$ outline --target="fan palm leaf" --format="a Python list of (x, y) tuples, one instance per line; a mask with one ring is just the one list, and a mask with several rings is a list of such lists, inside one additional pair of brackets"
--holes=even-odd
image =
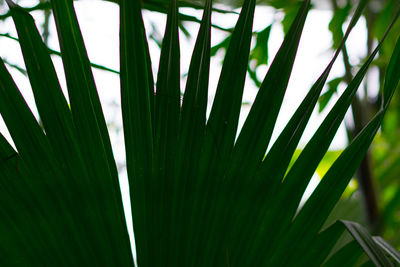
[[(338, 221), (327, 227), (322, 227), (347, 185), (378, 130), (400, 78), (400, 41), (396, 47), (389, 65), (383, 90), (383, 103), (376, 115), (336, 160), (306, 203), (300, 208), (300, 200), (310, 179), (327, 150), (368, 68), (382, 44), (382, 40), (356, 75), (290, 169), (289, 164), (334, 63), (367, 3), (361, 1), (333, 58), (304, 99), (270, 150), (266, 153), (289, 80), (310, 4), (309, 0), (304, 1), (268, 71), (241, 131), (237, 131), (251, 44), (253, 18), (256, 5), (256, 0), (245, 0), (226, 54), (210, 115), (206, 116), (210, 59), (212, 0), (207, 0), (190, 66), (182, 103), (180, 97), (180, 63), (178, 2), (170, 0), (156, 84), (153, 79), (149, 50), (139, 1), (120, 0), (120, 62), (121, 98), (126, 157), (136, 249), (136, 264), (140, 266), (280, 266), (334, 266), (347, 260), (355, 264), (364, 253), (369, 262), (379, 266), (391, 266), (394, 262), (399, 263), (399, 253), (381, 238), (372, 238), (362, 225), (346, 221)], [(91, 68), (72, 2), (68, 0), (51, 1), (58, 33), (67, 84), (69, 104), (63, 94), (47, 48), (43, 43), (32, 18), (26, 10), (7, 0), (18, 34), (20, 44), (43, 128), (39, 124), (22, 97), (13, 79), (0, 58), (0, 111), (15, 145), (15, 149), (0, 134), (1, 264), (5, 266), (130, 266), (134, 265), (120, 190), (117, 170), (107, 129)], [(354, 240), (343, 247), (332, 250), (344, 232), (350, 233)]]

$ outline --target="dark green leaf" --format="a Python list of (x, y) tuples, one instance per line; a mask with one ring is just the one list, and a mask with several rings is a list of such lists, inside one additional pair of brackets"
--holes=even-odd
[[(201, 201), (202, 197), (196, 183), (193, 179), (196, 175), (197, 168), (196, 164), (199, 160), (205, 132), (207, 102), (208, 98), (208, 84), (210, 63), (211, 29), (211, 1), (207, 0), (203, 15), (202, 21), (196, 43), (193, 53), (188, 75), (181, 112), (179, 140), (176, 162), (176, 170), (172, 190), (172, 206), (171, 215), (172, 219), (171, 228), (171, 232), (174, 236), (171, 241), (176, 244), (175, 253), (185, 255), (183, 261), (187, 266), (193, 259), (189, 256), (195, 253), (190, 249), (194, 247), (190, 226), (196, 218), (194, 212), (197, 212), (189, 208), (193, 204), (192, 199), (197, 199)], [(183, 256), (175, 255), (175, 260)]]
[[(112, 248), (112, 253), (115, 257), (115, 263), (125, 264), (131, 264), (133, 258), (129, 253), (129, 237), (126, 228), (126, 223), (122, 203), (116, 166), (108, 133), (104, 117), (95, 84), (89, 61), (74, 9), (72, 0), (54, 0), (51, 1), (59, 39), (66, 78), (72, 114), (74, 123), (77, 129), (78, 140), (85, 162), (86, 166), (93, 166), (88, 170), (93, 182), (95, 180), (101, 189), (102, 197), (100, 199), (104, 214), (108, 219), (107, 225), (109, 238)], [(120, 245), (121, 240), (126, 245)]]
[[(311, 242), (310, 236), (317, 231), (321, 227), (348, 184), (357, 167), (363, 158), (367, 150), (380, 126), (383, 116), (389, 103), (386, 103), (376, 115), (344, 151), (335, 162), (324, 177), (322, 181), (296, 217), (283, 244), (288, 245), (289, 238), (291, 244), (294, 237), (303, 238), (305, 243), (307, 238)], [(391, 96), (397, 84), (391, 84), (384, 87), (384, 94)], [(378, 50), (382, 42), (377, 47), (372, 55), (367, 62), (371, 62), (374, 55)], [(394, 62), (399, 61), (398, 54), (390, 60)], [(307, 231), (301, 231), (304, 225), (308, 225)], [(391, 75), (389, 71), (386, 78), (390, 79)], [(321, 128), (330, 116), (329, 114), (327, 118), (321, 126)], [(335, 106), (342, 101), (340, 99)], [(398, 19), (396, 15), (395, 20)], [(358, 79), (356, 75), (355, 80)], [(313, 138), (319, 134), (317, 133)], [(311, 140), (309, 144), (313, 142)], [(360, 71), (361, 72), (365, 65)]]
[[(254, 232), (249, 236), (255, 236), (256, 240), (253, 245), (262, 247), (262, 237), (267, 229), (281, 229), (278, 231), (269, 232), (268, 235), (270, 239), (278, 238), (280, 234), (279, 231), (285, 231), (284, 222), (276, 217), (293, 216), (286, 212), (282, 213), (280, 208), (283, 202), (293, 200), (292, 198), (286, 199), (275, 199), (278, 187), (288, 167), (288, 165), (313, 110), (331, 68), (340, 51), (339, 48), (334, 57), (320, 77), (314, 85), (289, 122), (279, 137), (270, 150), (257, 173), (256, 177), (249, 190), (251, 197), (248, 203), (259, 202), (271, 202), (275, 205), (266, 206), (260, 210), (247, 209), (248, 215), (244, 215), (243, 218), (251, 217), (256, 219), (252, 221)], [(346, 35), (342, 42), (342, 47), (348, 35), (360, 16), (364, 4), (360, 5), (347, 30)], [(285, 223), (288, 223), (291, 218), (286, 217)]]
[(322, 265), (325, 267), (350, 266), (356, 266), (356, 264), (363, 252), (363, 251), (360, 246), (357, 242), (353, 240), (347, 244), (329, 258), (329, 260)]
[[(218, 210), (217, 205), (209, 205), (215, 201), (216, 193), (221, 174), (232, 149), (237, 129), (247, 67), (248, 63), (255, 4), (255, 0), (246, 0), (244, 4), (229, 45), (221, 72), (216, 94), (207, 124), (203, 148), (199, 162), (199, 169), (196, 175), (200, 187), (202, 200), (198, 199), (194, 205), (193, 209), (197, 211), (199, 218), (206, 218), (204, 230), (196, 229), (195, 240), (199, 239), (194, 249), (201, 248), (205, 246), (206, 250), (205, 254), (200, 256), (201, 260), (200, 265), (208, 265), (212, 262), (215, 255), (219, 255), (217, 262), (225, 262), (224, 251), (219, 242), (223, 242), (223, 236), (214, 240), (211, 238), (217, 233), (221, 233), (221, 227), (224, 227), (224, 223), (215, 218), (224, 217)], [(206, 236), (203, 234), (203, 230), (210, 233)], [(208, 206), (216, 209), (214, 210), (208, 210)], [(203, 216), (208, 213), (207, 217)]]
[[(297, 258), (292, 260), (290, 264), (294, 264), (300, 266), (320, 266), (325, 260), (328, 256), (338, 240), (344, 232), (344, 228), (341, 223), (337, 222), (331, 225), (326, 229), (314, 237), (313, 241), (306, 250), (303, 250), (304, 254)], [(286, 261), (283, 259), (282, 264)]]
[[(151, 223), (155, 223), (152, 228), (157, 239), (155, 246), (156, 253), (162, 256), (153, 259), (156, 266), (162, 265), (164, 260), (174, 246), (168, 246), (170, 240), (174, 241), (170, 236), (170, 220), (165, 220), (171, 212), (171, 204), (174, 169), (176, 158), (177, 139), (179, 131), (180, 99), (180, 59), (179, 36), (178, 28), (179, 24), (178, 17), (178, 0), (170, 0), (166, 28), (162, 46), (156, 87), (154, 127), (154, 157), (155, 167), (154, 167), (156, 178), (153, 183), (154, 188), (153, 191), (154, 216)], [(157, 227), (160, 221), (164, 221), (163, 227)]]
[(149, 185), (152, 181), (153, 165), (153, 130), (152, 125), (153, 91), (152, 76), (148, 53), (148, 49), (144, 26), (141, 13), (141, 7), (139, 1), (132, 1), (120, 0), (120, 42), (121, 88), (121, 104), (123, 119), (127, 168), (131, 195), (131, 202), (132, 214), (134, 225), (136, 250), (138, 263), (145, 266), (150, 264), (150, 244), (155, 242), (149, 237), (152, 234), (150, 222), (151, 209), (154, 208), (149, 206), (150, 194)]

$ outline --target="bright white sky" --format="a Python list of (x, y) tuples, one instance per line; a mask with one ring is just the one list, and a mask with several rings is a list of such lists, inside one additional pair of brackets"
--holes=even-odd
[[(288, 121), (313, 83), (323, 71), (334, 53), (329, 50), (331, 43), (331, 36), (328, 30), (328, 25), (331, 15), (330, 11), (316, 11), (312, 10), (309, 14), (303, 34), (293, 72), (273, 137), (275, 139)], [(119, 68), (119, 13), (118, 6), (109, 2), (83, 0), (75, 2), (76, 10), (91, 61), (118, 70)], [(110, 127), (110, 133), (117, 162), (122, 172), (124, 171), (124, 153), (122, 123), (120, 107), (119, 77), (115, 74), (94, 69), (94, 73), (105, 115)], [(348, 47), (351, 63), (358, 64), (361, 58), (365, 57), (366, 52), (364, 46), (366, 38), (365, 23), (362, 19), (349, 37)], [(189, 40), (181, 34), (181, 58), (182, 74), (187, 72), (188, 67), (198, 27), (195, 23), (186, 23), (187, 29), (194, 35)], [(0, 37), (0, 56), (12, 63), (24, 66), (21, 54), (16, 42)], [(254, 26), (255, 32), (263, 29), (272, 22), (274, 18), (279, 21), (284, 17), (280, 12), (274, 14), (272, 9), (265, 7), (261, 7), (256, 10)], [(9, 68), (25, 98), (35, 113), (34, 102), (28, 80), (17, 71)], [(211, 105), (219, 75), (223, 54), (219, 53), (212, 61), (210, 75), (210, 94), (209, 105)], [(153, 24), (159, 33), (163, 34), (165, 25), (165, 16), (154, 12), (144, 12), (145, 24), (149, 32)], [(281, 25), (274, 24), (269, 43), (270, 61), (282, 42), (283, 36)], [(312, 116), (311, 121), (302, 140), (303, 145), (311, 137), (332, 105), (331, 103), (322, 115), (315, 111)], [(229, 27), (234, 25), (237, 15), (227, 15), (217, 14), (212, 18), (215, 24)], [(331, 147), (333, 149), (341, 149), (347, 144), (344, 125), (342, 125)], [(243, 102), (252, 102), (258, 90), (248, 77)], [(131, 217), (128, 197), (128, 184), (124, 173), (121, 180), (127, 218)], [(159, 49), (155, 43), (151, 40), (150, 47), (152, 56), (153, 70), (156, 71), (158, 65)], [(0, 23), (0, 33), (9, 33), (13, 36), (17, 36), (13, 24), (9, 20), (5, 23)], [(59, 51), (53, 19), (51, 19), (51, 34), (48, 46)], [(62, 70), (61, 60), (56, 55), (53, 59), (62, 85), (65, 89), (65, 81)], [(329, 79), (342, 75), (343, 69), (340, 56), (333, 69)], [(220, 30), (213, 30), (211, 43), (216, 44), (226, 36)], [(37, 12), (33, 12), (37, 25), (41, 25), (43, 21), (42, 15)], [(241, 115), (240, 124), (242, 124), (249, 110), (249, 106), (244, 106)], [(31, 6), (37, 2), (29, 0), (24, 0), (19, 2), (24, 6)], [(2, 119), (0, 125), (0, 132), (9, 138)], [(261, 79), (265, 74), (267, 67), (262, 67), (258, 74)], [(185, 13), (191, 12), (201, 19), (201, 12), (194, 12), (190, 10), (184, 9)], [(0, 12), (3, 13), (7, 10), (5, 6), (0, 6)], [(184, 78), (180, 87), (184, 89)], [(132, 228), (130, 224), (129, 231), (132, 235)]]

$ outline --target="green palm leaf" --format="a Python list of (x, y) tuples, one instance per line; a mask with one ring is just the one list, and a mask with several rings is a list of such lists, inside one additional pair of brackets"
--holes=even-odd
[(120, 33), (121, 91), (121, 99), (126, 152), (126, 162), (128, 175), (132, 177), (129, 181), (132, 201), (132, 211), (137, 256), (143, 261), (142, 265), (147, 265), (149, 260), (149, 253), (148, 236), (151, 235), (151, 230), (149, 218), (151, 211), (150, 201), (151, 195), (149, 186), (151, 183), (153, 168), (153, 144), (152, 113), (153, 85), (149, 82), (152, 77), (147, 66), (151, 64), (148, 60), (144, 26), (141, 15), (140, 4), (138, 1), (128, 1), (120, 1), (120, 9), (121, 29)]
[[(238, 122), (251, 45), (255, 0), (245, 0), (236, 26), (232, 34), (209, 118), (206, 119), (210, 57), (212, 0), (206, 0), (181, 105), (178, 1), (170, 0), (165, 36), (163, 42), (155, 92), (149, 50), (139, 1), (120, 0), (120, 61), (121, 97), (126, 156), (135, 240), (137, 265), (142, 266), (333, 266), (350, 262), (356, 265), (364, 252), (369, 260), (366, 264), (389, 266), (394, 262), (399, 263), (399, 253), (381, 238), (372, 238), (363, 226), (347, 221), (338, 221), (322, 230), (323, 225), (361, 161), (380, 126), (400, 78), (400, 40), (396, 46), (389, 65), (383, 89), (383, 103), (376, 115), (336, 160), (302, 208), (299, 203), (310, 179), (327, 150), (368, 68), (381, 46), (381, 41), (344, 92), (290, 169), (289, 164), (334, 63), (367, 3), (361, 1), (333, 58), (309, 92), (269, 152), (265, 155), (283, 100), (310, 5), (309, 0), (303, 2), (262, 84), (241, 132), (237, 133)], [(43, 43), (32, 18), (26, 10), (7, 0), (18, 34), (20, 44), (43, 129), (29, 108), (0, 58), (0, 111), (15, 145), (15, 149), (0, 134), (0, 264), (6, 266), (133, 266), (134, 262), (126, 226), (117, 171), (109, 137), (87, 54), (72, 2), (68, 0), (51, 0), (57, 28), (67, 83), (70, 106), (63, 94), (47, 48)], [(336, 250), (335, 245), (346, 229), (355, 240)]]

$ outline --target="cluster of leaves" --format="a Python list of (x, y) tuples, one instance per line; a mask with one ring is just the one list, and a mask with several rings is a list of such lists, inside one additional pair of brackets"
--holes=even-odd
[[(354, 189), (349, 189), (338, 210), (347, 212), (343, 214), (353, 213), (348, 217), (368, 225), (376, 232), (382, 234), (399, 248), (400, 242), (398, 234), (400, 230), (400, 217), (398, 213), (400, 205), (398, 177), (400, 173), (395, 166), (399, 159), (397, 151), (399, 145), (397, 136), (399, 127), (398, 118), (397, 96), (387, 117), (384, 121), (385, 126), (372, 146), (371, 157), (365, 157), (363, 170), (358, 171), (356, 187), (363, 183), (373, 185), (367, 190), (360, 189), (358, 194), (352, 194)], [(382, 38), (386, 27), (397, 10), (397, 1), (389, 1), (376, 2), (363, 13), (367, 28), (367, 41), (366, 45), (369, 54), (373, 43)], [(375, 95), (370, 91), (376, 91), (376, 84), (364, 84), (364, 97), (356, 96), (352, 116), (353, 122), (346, 125), (350, 140), (352, 135), (354, 137), (379, 108), (382, 100), (380, 91)], [(332, 49), (338, 49), (344, 35), (343, 26), (349, 19), (354, 2), (349, 0), (336, 3), (339, 1), (332, 0), (333, 15), (328, 28), (332, 34)], [(250, 56), (250, 62), (248, 70), (249, 76), (258, 87), (261, 83), (256, 74), (259, 65), (268, 63), (267, 52), (270, 25), (262, 31), (256, 34), (257, 38), (256, 45)], [(328, 81), (325, 89), (318, 100), (319, 112), (323, 111), (336, 95), (341, 94), (338, 90), (340, 85), (349, 84), (354, 70), (349, 64), (349, 60), (346, 49), (344, 49), (344, 62), (346, 71), (343, 76), (335, 77)], [(373, 68), (378, 70), (378, 80), (382, 89), (387, 65), (396, 43), (396, 39), (393, 35), (388, 37), (381, 50), (372, 64)], [(277, 1), (273, 3), (275, 8), (282, 8), (285, 14), (282, 24), (285, 33), (287, 32), (296, 14), (297, 4), (286, 5)], [(229, 41), (229, 37), (214, 47), (212, 51), (223, 48), (227, 48)], [(330, 164), (334, 161), (324, 158), (321, 164)], [(397, 22), (394, 26), (394, 31), (399, 31), (400, 26)], [(375, 213), (373, 218), (367, 213)], [(342, 211), (337, 215), (343, 215)], [(366, 58), (361, 60), (365, 62)]]
[[(152, 75), (149, 51), (139, 1), (120, 0), (120, 68), (122, 113), (137, 259), (138, 266), (291, 266), (335, 266), (360, 262), (367, 265), (389, 266), (400, 263), (400, 254), (381, 238), (373, 237), (359, 224), (340, 220), (324, 227), (325, 222), (338, 201), (376, 134), (400, 79), (400, 40), (396, 45), (386, 73), (381, 106), (374, 117), (335, 161), (309, 199), (299, 208), (299, 203), (312, 175), (325, 154), (369, 66), (382, 45), (381, 41), (345, 90), (315, 134), (289, 169), (289, 164), (334, 63), (350, 32), (360, 17), (366, 1), (361, 2), (332, 60), (312, 87), (274, 144), (265, 156), (290, 76), (310, 2), (305, 0), (299, 8), (289, 30), (263, 81), (247, 119), (237, 138), (237, 128), (250, 52), (255, 0), (245, 1), (228, 46), (211, 112), (206, 120), (210, 54), (212, 0), (207, 0), (189, 71), (182, 106), (180, 96), (180, 54), (178, 34), (179, 20), (177, 0), (170, 1), (165, 35), (163, 41), (156, 87)], [(79, 25), (71, 0), (51, 1), (58, 33), (70, 101), (69, 106), (63, 94), (47, 48), (43, 43), (29, 12), (7, 0), (16, 27), (28, 74), (44, 129), (38, 124), (1, 59), (0, 66), (0, 111), (15, 144), (16, 150), (0, 135), (1, 210), (0, 241), (1, 265), (73, 266), (80, 265), (130, 266), (134, 265), (122, 204), (117, 171), (105, 122)], [(346, 229), (354, 240), (341, 247), (333, 248)]]
[[(398, 212), (400, 205), (398, 179), (400, 174), (394, 163), (398, 158), (397, 148), (399, 145), (397, 136), (399, 127), (398, 115), (398, 92), (396, 92), (393, 102), (383, 123), (384, 126), (373, 143), (371, 156), (365, 159), (366, 164), (364, 170), (359, 173), (358, 180), (373, 179), (369, 183), (375, 186), (368, 192), (364, 192), (361, 198), (368, 199), (372, 195), (376, 195), (377, 216), (374, 220), (367, 222), (371, 225), (375, 224), (375, 231), (380, 232), (396, 246), (400, 248), (400, 242), (398, 234), (400, 227), (400, 219)], [(358, 95), (353, 112), (353, 127), (347, 127), (350, 134), (357, 133), (357, 129), (364, 124), (381, 105), (381, 91), (375, 92), (378, 85), (382, 88), (388, 62), (396, 42), (395, 36), (389, 36), (378, 55), (372, 64), (375, 71), (374, 75), (378, 76), (378, 84), (365, 84), (363, 96)], [(398, 8), (396, 1), (387, 1), (376, 2), (364, 12), (367, 34), (367, 40), (366, 47), (369, 52), (372, 48), (372, 44), (381, 38), (388, 22)], [(352, 5), (352, 1), (346, 1), (344, 5), (339, 6), (332, 1), (336, 10), (329, 26), (333, 39), (333, 48), (337, 48), (343, 35), (343, 24), (348, 18)], [(328, 82), (328, 88), (321, 96), (319, 103), (320, 111), (324, 109), (333, 96), (338, 93), (338, 86), (342, 83), (348, 83), (352, 70), (348, 63), (348, 56), (344, 56), (346, 72), (342, 77), (335, 78)], [(364, 206), (367, 212), (372, 202), (365, 201)], [(400, 26), (397, 22), (393, 27), (393, 31), (399, 31)], [(369, 174), (364, 178), (366, 170)], [(363, 220), (363, 218), (356, 219)]]
[[(400, 230), (400, 186), (399, 182), (400, 172), (394, 162), (399, 162), (399, 155), (397, 152), (400, 145), (399, 141), (397, 137), (400, 127), (399, 93), (398, 90), (394, 96), (393, 101), (384, 120), (382, 129), (375, 140), (372, 149), (372, 160), (373, 172), (375, 180), (374, 181), (377, 186), (377, 191), (381, 197), (379, 204), (383, 229), (383, 236), (400, 249), (400, 237), (398, 234)], [(387, 1), (380, 12), (371, 23), (371, 35), (379, 39), (382, 35), (383, 24), (387, 22), (387, 16), (391, 16), (396, 8), (396, 1)], [(387, 67), (385, 63), (390, 59), (391, 49), (396, 45), (392, 35), (384, 45), (381, 53), (375, 62), (380, 74), (379, 80), (382, 85), (383, 81), (383, 73), (385, 73)], [(372, 98), (372, 107), (375, 107), (381, 100), (379, 96)], [(393, 30), (400, 31), (400, 26), (397, 22)], [(386, 152), (385, 157), (381, 152)]]

